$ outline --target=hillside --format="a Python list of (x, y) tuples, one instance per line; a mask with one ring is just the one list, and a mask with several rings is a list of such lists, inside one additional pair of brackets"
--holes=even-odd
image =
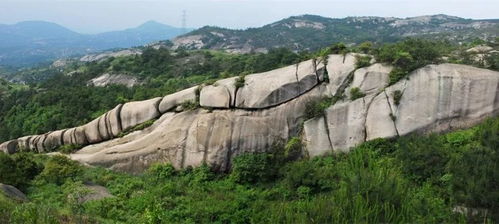
[(379, 43), (393, 42), (408, 37), (428, 37), (434, 39), (448, 39), (455, 42), (468, 41), (476, 39), (493, 39), (499, 35), (499, 20), (474, 20), (444, 15), (437, 15), (406, 18), (380, 17), (350, 17), (339, 19), (329, 18), (311, 15), (304, 15), (291, 17), (259, 28), (252, 28), (244, 30), (234, 30), (215, 27), (204, 27), (174, 39), (174, 49), (181, 47), (188, 49), (222, 49), (231, 52), (245, 53), (253, 51), (264, 52), (272, 48), (283, 47), (296, 51), (313, 51), (330, 45), (337, 42), (343, 42), (348, 44), (369, 41)]
[(155, 41), (168, 40), (183, 33), (182, 29), (169, 26), (152, 21), (147, 22), (137, 27), (119, 31), (109, 32), (91, 35), (78, 33), (56, 24), (42, 21), (28, 21), (10, 25), (0, 25), (0, 65), (20, 66), (33, 64), (76, 55), (81, 55), (113, 48), (127, 48), (135, 46), (141, 46)]
[[(74, 222), (177, 223), (181, 222), (262, 223), (316, 222), (425, 223), (498, 222), (498, 152), (499, 72), (463, 64), (447, 63), (460, 59), (448, 57), (452, 50), (438, 42), (409, 39), (402, 42), (371, 50), (375, 55), (360, 53), (338, 45), (322, 50), (320, 54), (283, 65), (283, 59), (297, 54), (273, 54), (276, 69), (248, 74), (246, 69), (237, 77), (215, 77), (211, 80), (195, 81), (187, 88), (138, 101), (124, 102), (95, 114), (96, 118), (77, 126), (19, 138), (0, 144), (0, 182), (11, 185), (6, 194), (5, 185), (0, 185), (0, 222), (35, 222), (43, 216), (42, 222)], [(112, 103), (126, 87), (118, 88), (114, 86), (108, 94), (106, 88), (91, 87), (72, 92), (71, 99), (62, 104), (71, 109), (76, 101), (86, 100), (85, 106), (77, 106), (72, 109), (87, 110), (96, 95), (86, 98), (74, 95), (84, 91), (100, 91), (100, 98)], [(134, 68), (132, 58), (141, 62), (151, 77), (157, 66), (150, 60), (168, 57), (167, 51), (152, 50), (138, 57), (124, 58), (128, 69)], [(241, 61), (245, 56), (234, 58), (222, 53), (212, 55), (205, 51), (206, 58), (222, 58), (221, 62)], [(60, 112), (43, 113), (46, 107), (31, 104), (38, 119), (44, 116), (59, 116)], [(47, 103), (61, 97), (50, 93), (38, 101)], [(251, 69), (250, 62), (266, 55), (255, 55), (242, 61)], [(70, 80), (60, 80), (62, 86), (70, 87)], [(484, 49), (492, 51), (489, 47), (477, 46), (473, 50)], [(177, 53), (177, 61), (188, 55)], [(13, 195), (13, 187), (23, 190)], [(80, 81), (92, 75), (88, 73)]]

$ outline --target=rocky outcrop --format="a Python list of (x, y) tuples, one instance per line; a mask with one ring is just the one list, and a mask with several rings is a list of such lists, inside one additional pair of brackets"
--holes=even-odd
[[(211, 85), (191, 88), (163, 97), (120, 105), (85, 125), (40, 135), (23, 137), (0, 145), (0, 149), (9, 153), (21, 150), (47, 152), (63, 144), (88, 145), (69, 157), (83, 163), (135, 173), (141, 172), (155, 162), (169, 162), (178, 169), (207, 163), (219, 170), (229, 170), (232, 158), (243, 153), (271, 151), (273, 144), (302, 135), (309, 156), (317, 156), (335, 152), (346, 152), (352, 147), (375, 138), (388, 138), (415, 132), (435, 132), (471, 126), (489, 116), (497, 116), (499, 109), (499, 72), (453, 64), (430, 65), (413, 72), (409, 77), (387, 87), (390, 66), (374, 64), (365, 68), (355, 69), (355, 54), (341, 55), (330, 55), (326, 62), (311, 60), (265, 73), (247, 75), (244, 79), (244, 85), (235, 78), (220, 80)], [(307, 105), (343, 93), (353, 87), (358, 87), (366, 96), (352, 101), (345, 99), (327, 108), (321, 116), (305, 121)], [(128, 128), (153, 119), (157, 119), (151, 127), (118, 138), (119, 134)], [(196, 105), (183, 108), (183, 103), (189, 102)]]
[(308, 91), (318, 84), (319, 81), (318, 72), (315, 68), (317, 67), (315, 60), (310, 60), (308, 61), (267, 72), (245, 76), (245, 85), (238, 90), (237, 93), (235, 106), (238, 108), (247, 109), (261, 109), (279, 105), (295, 98)]
[(129, 87), (129, 88), (140, 84), (140, 83), (139, 79), (133, 76), (122, 74), (112, 74), (106, 73), (90, 80), (87, 85), (90, 85), (100, 87), (104, 87), (110, 85), (123, 85)]
[(236, 96), (236, 80), (239, 78), (237, 77), (232, 78), (220, 80), (211, 85), (203, 87), (200, 92), (200, 105), (204, 107), (219, 108), (229, 108), (234, 107)]
[(13, 200), (24, 202), (28, 201), (28, 199), (25, 194), (13, 186), (0, 183), (0, 193)]

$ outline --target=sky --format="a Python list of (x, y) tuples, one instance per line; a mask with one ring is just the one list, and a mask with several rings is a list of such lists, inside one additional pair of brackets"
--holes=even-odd
[(447, 14), (467, 18), (482, 19), (499, 18), (499, 0), (144, 0), (140, 1), (134, 0), (0, 0), (0, 24), (13, 24), (21, 21), (32, 20), (40, 20), (54, 22), (81, 33), (95, 33), (134, 27), (151, 20), (174, 26), (181, 27), (182, 21), (182, 10), (186, 11), (186, 22), (188, 27), (196, 28), (208, 25), (241, 29), (261, 26), (295, 15), (312, 14), (335, 18), (341, 18), (349, 16), (360, 16), (407, 17), (436, 14)]

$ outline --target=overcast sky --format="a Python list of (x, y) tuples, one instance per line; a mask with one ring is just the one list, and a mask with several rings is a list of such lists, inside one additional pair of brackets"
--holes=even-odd
[(136, 26), (148, 20), (152, 20), (171, 25), (181, 27), (182, 10), (187, 10), (187, 26), (196, 28), (206, 25), (213, 25), (231, 28), (237, 28), (258, 27), (293, 15), (314, 14), (329, 17), (340, 18), (350, 16), (383, 16), (406, 17), (434, 14), (445, 14), (477, 19), (494, 18), (499, 18), (499, 0), (145, 0), (141, 1), (123, 0), (0, 0), (0, 24), (12, 24), (20, 21), (31, 20), (41, 20), (53, 22), (60, 24), (78, 32), (91, 33), (122, 29)]

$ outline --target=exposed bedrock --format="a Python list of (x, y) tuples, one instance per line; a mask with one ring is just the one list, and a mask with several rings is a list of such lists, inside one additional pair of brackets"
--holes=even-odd
[[(462, 65), (448, 64), (426, 66), (411, 73), (409, 77), (387, 87), (391, 66), (376, 64), (355, 70), (355, 54), (329, 55), (327, 61), (313, 60), (267, 72), (245, 76), (243, 83), (235, 78), (220, 80), (211, 85), (190, 88), (163, 97), (120, 105), (88, 123), (81, 126), (38, 135), (28, 136), (0, 144), (0, 150), (9, 153), (21, 151), (49, 152), (62, 145), (72, 144), (86, 146), (69, 157), (83, 163), (136, 173), (141, 172), (155, 162), (169, 162), (178, 169), (207, 163), (220, 170), (229, 170), (232, 158), (243, 153), (262, 152), (270, 150), (275, 143), (297, 136), (302, 136), (308, 156), (317, 156), (335, 152), (344, 152), (363, 142), (377, 138), (389, 138), (416, 132), (422, 133), (447, 131), (452, 129), (469, 127), (491, 116), (499, 114), (499, 72)], [(323, 115), (305, 121), (307, 106), (326, 97), (347, 93), (355, 86), (366, 96), (352, 101), (348, 97), (324, 110)], [(123, 131), (152, 119), (157, 119), (152, 126), (118, 138)], [(185, 102), (199, 105), (198, 109), (181, 108)]]

